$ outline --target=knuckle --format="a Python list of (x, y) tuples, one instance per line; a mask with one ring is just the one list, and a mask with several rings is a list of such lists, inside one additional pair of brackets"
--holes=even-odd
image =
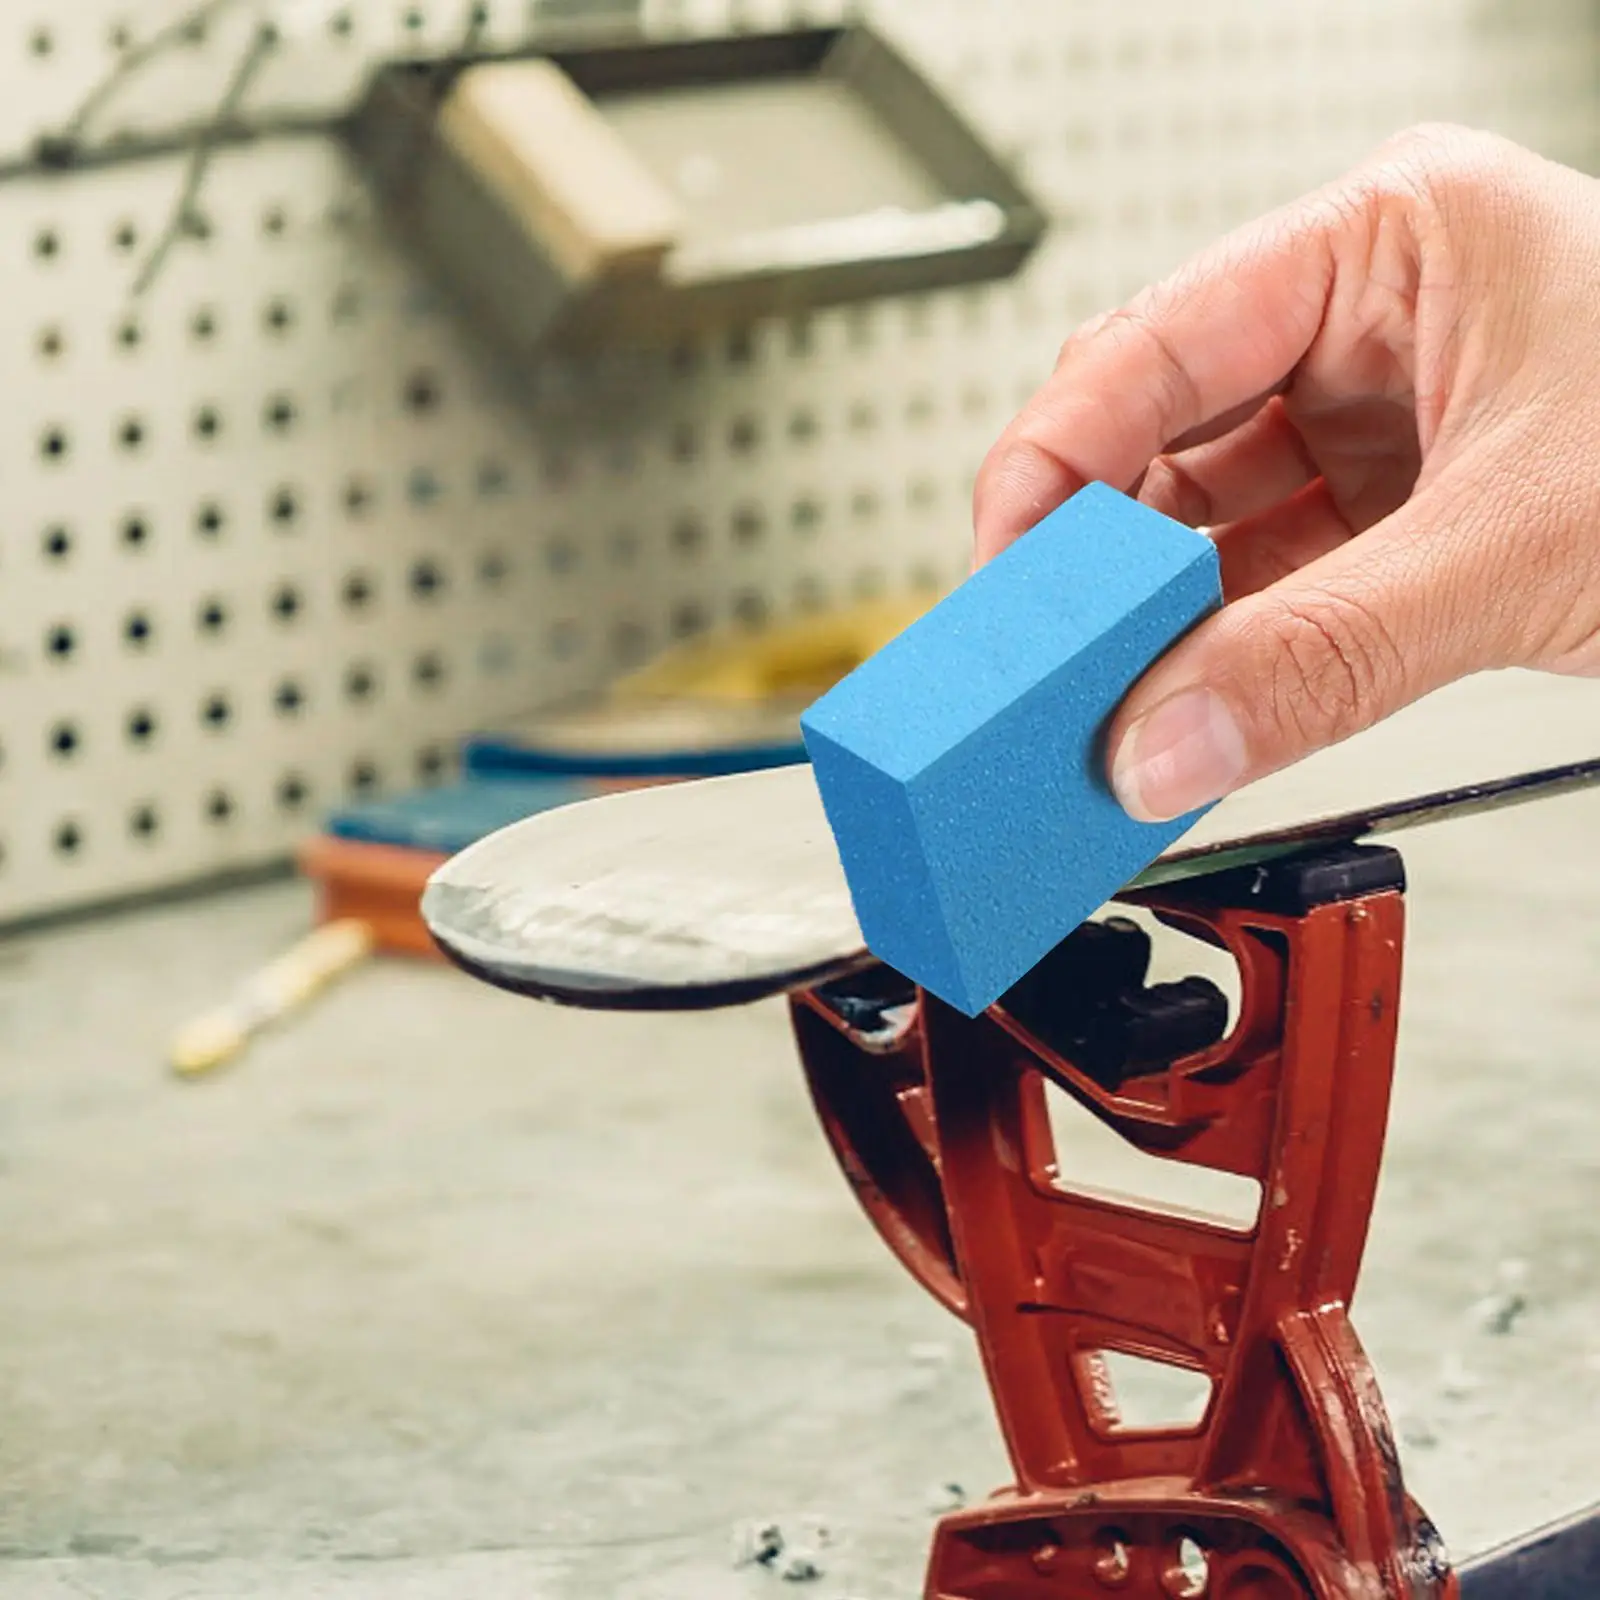
[(1070, 333), (1058, 348), (1054, 369), (1058, 370), (1091, 342), (1117, 314), (1113, 311), (1101, 311), (1081, 324)]
[(1409, 128), (1379, 152), (1379, 186), (1386, 192), (1423, 200), (1448, 219), (1467, 219), (1499, 203), (1528, 160), (1526, 152), (1498, 135), (1456, 124), (1431, 122)]
[(1375, 722), (1401, 682), (1403, 665), (1392, 634), (1372, 607), (1351, 596), (1328, 591), (1315, 595), (1279, 596), (1271, 602), (1272, 666), (1270, 676), (1270, 706), (1284, 733), (1306, 747), (1334, 742)]
[(1208, 527), (1215, 519), (1213, 495), (1188, 469), (1178, 457), (1163, 455), (1152, 459), (1140, 497), (1146, 504), (1191, 527)]

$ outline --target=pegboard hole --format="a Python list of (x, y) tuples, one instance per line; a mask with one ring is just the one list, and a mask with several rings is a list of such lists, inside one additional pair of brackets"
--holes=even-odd
[(421, 602), (433, 601), (441, 596), (446, 586), (446, 574), (435, 560), (425, 557), (414, 562), (410, 570), (408, 582), (413, 596)]
[(207, 696), (201, 703), (199, 716), (202, 724), (208, 731), (215, 733), (224, 732), (231, 723), (233, 715), (233, 708), (226, 694), (218, 691)]
[(129, 415), (120, 422), (116, 431), (116, 440), (118, 447), (126, 453), (133, 454), (138, 453), (147, 442), (147, 430), (145, 422), (137, 415)]
[(675, 377), (686, 377), (692, 374), (700, 364), (701, 357), (699, 347), (692, 339), (684, 338), (674, 343), (668, 355), (668, 369)]
[(876, 429), (878, 422), (878, 412), (872, 402), (865, 400), (857, 400), (850, 405), (847, 415), (847, 426), (851, 432), (859, 434), (870, 433)]
[(375, 581), (371, 574), (357, 570), (347, 575), (341, 588), (341, 601), (349, 611), (362, 611), (374, 601), (376, 590)]
[(558, 491), (570, 488), (575, 482), (577, 473), (575, 460), (569, 452), (551, 449), (546, 451), (541, 460), (540, 467), (541, 477), (548, 488)]
[(633, 619), (623, 619), (614, 624), (611, 637), (611, 653), (618, 665), (626, 668), (637, 664), (644, 658), (648, 647), (648, 632), (641, 623)]
[(33, 256), (38, 260), (48, 262), (56, 260), (61, 256), (63, 248), (61, 237), (53, 227), (42, 227), (35, 232), (32, 245)]
[(55, 723), (49, 734), (47, 744), (51, 756), (58, 761), (69, 761), (80, 753), (83, 742), (81, 732), (77, 724), (69, 719)]
[(119, 221), (112, 230), (111, 239), (112, 248), (117, 254), (127, 256), (137, 247), (139, 240), (139, 231), (134, 221), (125, 218)]
[(406, 378), (402, 391), (402, 404), (407, 411), (416, 416), (431, 415), (437, 411), (441, 402), (441, 388), (436, 374), (425, 368), (413, 372)]
[(148, 613), (140, 609), (129, 613), (123, 623), (123, 635), (124, 643), (129, 649), (141, 651), (150, 647), (154, 643), (155, 629), (154, 622)]
[(226, 604), (218, 597), (211, 597), (201, 602), (197, 612), (197, 628), (202, 635), (214, 638), (222, 635), (226, 629), (230, 617)]
[(760, 444), (761, 432), (759, 420), (754, 415), (746, 413), (735, 418), (730, 425), (728, 439), (730, 449), (736, 454), (752, 454)]
[[(510, 573), (510, 561), (504, 551), (491, 550), (483, 553), (479, 558), (477, 569), (478, 580), (483, 587), (491, 591), (500, 589), (505, 583)], [(613, 550), (615, 551), (619, 535), (613, 535)], [(635, 549), (638, 542), (634, 539)]]
[(672, 613), (671, 626), (674, 636), (681, 639), (692, 637), (703, 632), (709, 627), (710, 619), (705, 607), (698, 601), (688, 600), (675, 605)]
[(881, 498), (876, 490), (868, 488), (860, 488), (853, 493), (850, 503), (851, 514), (856, 520), (867, 521), (875, 519), (881, 510)]
[(295, 490), (288, 486), (280, 486), (271, 495), (268, 502), (268, 517), (279, 531), (289, 531), (295, 526), (299, 518), (300, 506), (299, 498)]
[(76, 632), (68, 623), (57, 623), (46, 631), (45, 640), (46, 653), (55, 661), (65, 662), (71, 659), (77, 651), (78, 643)]
[(291, 431), (298, 419), (298, 411), (295, 403), (291, 396), (279, 394), (268, 398), (263, 413), (264, 424), (268, 430), (281, 435)]
[(871, 601), (879, 598), (887, 591), (887, 582), (886, 575), (882, 569), (874, 566), (861, 568), (855, 575), (852, 586), (855, 596), (862, 601)]
[(124, 726), (125, 735), (129, 744), (137, 748), (148, 747), (153, 741), (158, 730), (158, 719), (150, 708), (141, 706), (133, 708), (127, 715)]
[(65, 819), (57, 825), (52, 837), (52, 842), (55, 853), (64, 858), (76, 858), (85, 846), (85, 835), (82, 825), (74, 819)]
[(698, 432), (691, 423), (679, 423), (673, 427), (669, 435), (668, 447), (671, 458), (678, 463), (687, 464), (696, 460), (700, 453), (700, 440)]
[(218, 317), (213, 307), (201, 306), (192, 313), (189, 324), (190, 335), (199, 343), (208, 343), (216, 337), (219, 329)]
[(768, 620), (770, 613), (769, 603), (763, 594), (754, 590), (745, 590), (736, 595), (733, 604), (733, 614), (737, 622), (746, 627), (759, 628)]
[(565, 660), (576, 656), (582, 649), (583, 637), (581, 628), (575, 620), (568, 618), (556, 621), (551, 627), (549, 633), (549, 654), (556, 659)]
[(446, 751), (440, 745), (430, 745), (422, 747), (416, 754), (415, 767), (418, 781), (424, 785), (435, 785), (445, 774), (449, 759)]
[(356, 794), (366, 794), (376, 789), (379, 783), (379, 770), (375, 763), (367, 759), (359, 759), (351, 764), (348, 772), (347, 787)]
[(56, 43), (53, 31), (47, 27), (40, 26), (31, 30), (28, 37), (28, 49), (34, 57), (42, 59), (51, 56), (55, 51)]
[(792, 412), (788, 420), (788, 434), (795, 443), (808, 443), (816, 438), (819, 430), (818, 417), (813, 409), (806, 407), (801, 407)]
[(442, 686), (446, 675), (446, 667), (442, 658), (437, 651), (426, 651), (421, 653), (412, 661), (411, 674), (413, 682), (419, 690), (432, 691)]
[(354, 35), (354, 19), (349, 9), (341, 9), (332, 13), (328, 20), (328, 28), (330, 36), (340, 43), (348, 42)]
[(408, 501), (416, 508), (425, 509), (434, 505), (443, 496), (442, 484), (432, 469), (420, 466), (412, 469), (407, 479), (406, 492)]
[(263, 312), (263, 325), (271, 335), (282, 336), (291, 330), (295, 321), (295, 314), (292, 302), (282, 297), (277, 297), (267, 302)]
[(214, 826), (224, 826), (233, 820), (237, 807), (234, 798), (226, 789), (219, 788), (212, 791), (206, 798), (204, 812), (206, 821)]
[(796, 535), (803, 539), (809, 539), (815, 535), (822, 523), (823, 511), (821, 503), (813, 497), (802, 497), (793, 502), (790, 512), (791, 525)]
[(692, 514), (686, 514), (676, 519), (671, 530), (671, 540), (674, 551), (681, 557), (690, 557), (699, 554), (706, 544), (706, 530), (703, 521)]
[(724, 348), (726, 361), (729, 366), (737, 368), (750, 365), (754, 359), (755, 347), (752, 330), (747, 326), (734, 327), (727, 335)]
[(278, 715), (284, 717), (293, 717), (305, 708), (307, 698), (305, 690), (299, 682), (291, 678), (282, 680), (275, 689), (273, 695), (273, 708)]
[(765, 531), (765, 519), (760, 507), (751, 502), (735, 508), (732, 519), (732, 532), (735, 543), (745, 549), (753, 548), (762, 541)]
[(796, 316), (789, 321), (787, 329), (787, 344), (789, 354), (793, 357), (802, 359), (813, 354), (815, 349), (815, 324), (809, 316)]
[(928, 477), (918, 477), (909, 481), (906, 489), (908, 506), (915, 512), (926, 512), (936, 505), (939, 498), (939, 487), (937, 481)]
[(195, 437), (203, 443), (213, 442), (222, 432), (222, 417), (216, 407), (210, 404), (199, 407), (194, 416), (192, 426)]
[(121, 542), (125, 548), (131, 551), (141, 551), (147, 548), (151, 542), (151, 527), (147, 518), (141, 513), (133, 512), (125, 516), (121, 524), (120, 533)]
[(133, 46), (134, 38), (132, 31), (126, 22), (120, 20), (112, 22), (107, 32), (107, 48), (114, 54), (125, 54)]
[(145, 802), (132, 807), (128, 817), (128, 826), (130, 834), (137, 840), (148, 841), (152, 839), (158, 834), (160, 826), (160, 816), (157, 808), (153, 803)]
[(293, 584), (286, 583), (278, 586), (274, 592), (270, 601), (270, 608), (273, 615), (281, 624), (291, 624), (299, 617), (303, 609), (304, 601), (300, 590)]
[(38, 449), (40, 457), (47, 463), (58, 464), (68, 459), (71, 451), (70, 435), (65, 427), (60, 425), (50, 425), (40, 435)]
[(282, 238), (289, 230), (289, 219), (287, 210), (282, 204), (274, 203), (264, 208), (261, 217), (260, 226), (264, 236), (271, 239)]
[(114, 332), (114, 342), (123, 352), (132, 352), (141, 345), (143, 338), (143, 327), (136, 318), (128, 318), (119, 322)]
[(36, 350), (40, 359), (46, 362), (52, 362), (58, 359), (64, 354), (66, 346), (66, 338), (61, 326), (52, 323), (40, 329), (36, 337)]
[(202, 504), (197, 511), (195, 520), (196, 532), (202, 537), (208, 540), (216, 540), (224, 530), (226, 522), (226, 515), (224, 509), (218, 502), (209, 501)]
[(375, 497), (374, 490), (370, 484), (360, 478), (352, 478), (346, 482), (342, 495), (342, 501), (346, 514), (352, 518), (359, 518), (365, 515), (372, 507)]
[(378, 684), (376, 671), (369, 663), (356, 663), (347, 670), (344, 681), (344, 691), (347, 699), (353, 703), (364, 704), (373, 700), (377, 694)]
[(804, 574), (795, 583), (795, 603), (797, 610), (803, 613), (817, 612), (825, 607), (827, 600), (827, 588), (815, 574)]
[(476, 474), (476, 490), (479, 497), (485, 499), (499, 498), (508, 491), (510, 484), (510, 473), (504, 462), (490, 458), (479, 463)]
[(45, 529), (41, 537), (41, 550), (46, 559), (57, 562), (65, 561), (72, 554), (73, 538), (69, 529), (65, 525), (56, 524)]
[(277, 784), (275, 796), (278, 805), (282, 810), (290, 812), (298, 811), (306, 804), (310, 795), (310, 785), (301, 774), (291, 772), (282, 776)]

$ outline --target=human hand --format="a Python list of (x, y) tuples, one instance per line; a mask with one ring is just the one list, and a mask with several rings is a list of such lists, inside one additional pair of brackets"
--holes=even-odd
[(1125, 808), (1146, 821), (1174, 817), (1362, 729), (1433, 689), (1481, 669), (1515, 666), (1600, 675), (1600, 183), (1485, 134), (1433, 126), (1403, 134), (1341, 180), (1233, 234), (1121, 308), (1082, 327), (1064, 344), (1053, 375), (989, 452), (975, 490), (976, 560), (986, 561), (1088, 481), (1102, 480), (1185, 522), (1209, 528), (1219, 547), (1226, 605), (1154, 665), (1128, 695), (1109, 729), (1109, 776)]

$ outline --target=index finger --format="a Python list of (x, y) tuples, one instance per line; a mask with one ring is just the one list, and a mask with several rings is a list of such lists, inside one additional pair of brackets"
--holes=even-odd
[(1184, 437), (1259, 403), (1282, 387), (1318, 336), (1337, 276), (1337, 234), (1352, 227), (1351, 209), (1321, 193), (1237, 230), (1118, 310), (1087, 325), (1064, 345), (1055, 372), (1001, 436), (979, 471), (974, 498), (976, 559), (988, 560), (1086, 483), (1099, 480), (1126, 492), (1155, 457)]

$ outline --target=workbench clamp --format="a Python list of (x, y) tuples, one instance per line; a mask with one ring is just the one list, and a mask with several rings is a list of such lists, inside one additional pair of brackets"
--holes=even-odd
[[(1149, 984), (1150, 936), (1120, 914), (1082, 926), (988, 1011), (971, 1020), (880, 965), (790, 997), (794, 1027), (813, 1098), (834, 1152), (878, 1232), (922, 1285), (974, 1329), (1015, 1478), (989, 1502), (945, 1516), (938, 1527), (926, 1584), (933, 1600), (1455, 1600), (1458, 1585), (1432, 1524), (1405, 1492), (1390, 1422), (1348, 1313), (1368, 1230), (1388, 1118), (1401, 975), (1404, 877), (1399, 855), (1384, 847), (1346, 846), (1126, 896), (1165, 925), (1227, 952), (1239, 970), (1237, 1005), (1206, 978)], [(1058, 1091), (1148, 1156), (1252, 1179), (1260, 1192), (1255, 1217), (1241, 1224), (1083, 1190), (1055, 1146), (1047, 1097)], [(1128, 1360), (1175, 1372), (1201, 1393), (1193, 1413), (1155, 1424), (1123, 1418), (1113, 1375)]]

